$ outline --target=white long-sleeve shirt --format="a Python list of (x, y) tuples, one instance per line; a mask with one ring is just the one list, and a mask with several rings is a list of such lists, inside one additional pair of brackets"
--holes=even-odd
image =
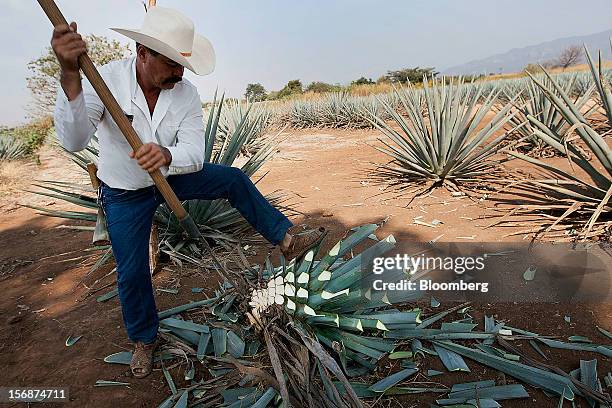
[[(168, 148), (172, 156), (171, 166), (165, 166), (160, 169), (164, 176), (196, 172), (202, 169), (205, 151), (205, 141), (203, 117), (200, 97), (195, 86), (184, 78), (171, 89), (161, 91), (152, 116), (149, 111), (145, 97), (136, 79), (136, 56), (112, 62), (100, 67), (99, 72), (124, 112), (133, 116), (132, 125), (143, 143), (153, 142)], [(93, 135), (97, 132), (99, 147), (98, 178), (110, 187), (133, 190), (153, 185), (153, 181), (148, 173), (139, 166), (136, 160), (128, 157), (132, 149), (88, 81), (83, 78), (83, 91), (74, 100), (69, 101), (62, 88), (59, 87), (54, 115), (54, 123), (59, 141), (63, 147), (70, 151), (78, 151), (86, 148)]]

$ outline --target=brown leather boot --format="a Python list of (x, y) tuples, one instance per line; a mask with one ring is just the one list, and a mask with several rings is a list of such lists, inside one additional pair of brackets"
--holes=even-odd
[(291, 235), (291, 240), (286, 248), (281, 247), (281, 251), (287, 261), (303, 256), (307, 251), (322, 240), (325, 234), (326, 230), (323, 226), (313, 230), (303, 223), (299, 225), (294, 225), (287, 230), (287, 234)]

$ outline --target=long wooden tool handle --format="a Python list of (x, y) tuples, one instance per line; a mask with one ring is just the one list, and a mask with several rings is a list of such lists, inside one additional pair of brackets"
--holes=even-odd
[[(88, 55), (85, 53), (79, 56), (79, 64), (81, 69), (90, 82), (106, 108), (113, 118), (134, 151), (141, 147), (142, 143), (140, 139), (102, 78)], [(185, 210), (170, 186), (159, 170), (150, 173), (155, 184), (169, 206), (192, 238), (198, 238), (202, 236), (189, 215)], [(54, 26), (63, 25), (68, 25), (66, 20), (53, 0), (37, 0), (40, 5), (51, 22)]]

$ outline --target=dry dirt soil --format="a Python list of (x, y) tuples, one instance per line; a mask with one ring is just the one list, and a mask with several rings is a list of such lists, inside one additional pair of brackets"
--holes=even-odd
[[(103, 357), (130, 348), (123, 326), (119, 301), (116, 297), (104, 303), (96, 302), (95, 297), (111, 289), (107, 288), (92, 294), (87, 288), (110, 271), (108, 266), (89, 276), (88, 271), (95, 259), (89, 252), (91, 232), (62, 228), (76, 223), (41, 215), (22, 204), (67, 209), (67, 205), (58, 200), (37, 196), (25, 191), (38, 179), (88, 182), (79, 168), (54, 149), (45, 147), (40, 156), (40, 163), (12, 164), (10, 168), (0, 169), (0, 352), (0, 386), (68, 386), (70, 391), (70, 407), (156, 407), (170, 392), (159, 368), (144, 380), (133, 379), (127, 366), (105, 364)], [(392, 233), (399, 242), (423, 242), (437, 238), (440, 242), (469, 241), (498, 242), (523, 240), (523, 235), (505, 236), (515, 229), (496, 227), (484, 229), (491, 221), (485, 217), (496, 213), (491, 201), (456, 197), (441, 188), (411, 202), (408, 197), (390, 193), (370, 178), (371, 162), (385, 163), (386, 157), (371, 147), (379, 136), (375, 131), (306, 130), (291, 132), (279, 147), (279, 152), (259, 173), (269, 172), (258, 186), (265, 193), (281, 189), (291, 194), (295, 208), (302, 213), (292, 221), (326, 226), (331, 232), (326, 244), (331, 245), (351, 228), (362, 224), (386, 221), (377, 233), (380, 238)], [(610, 304), (509, 303), (475, 305), (473, 316), (481, 325), (483, 314), (493, 315), (513, 326), (547, 335), (584, 335), (600, 343), (611, 342), (595, 330), (596, 325), (612, 331), (612, 308)], [(161, 310), (205, 297), (204, 293), (192, 294), (191, 287), (212, 287), (207, 272), (182, 269), (175, 265), (167, 265), (154, 279), (157, 307)], [(612, 369), (610, 361), (599, 355), (545, 349), (551, 361), (567, 371), (578, 367), (580, 359), (598, 358), (601, 376)], [(481, 379), (513, 382), (499, 373), (469, 361), (471, 374), (447, 374), (433, 378), (443, 384)], [(528, 385), (529, 399), (504, 402), (503, 407), (557, 407), (557, 401)], [(392, 401), (382, 400), (377, 403), (383, 406), (428, 407), (438, 395), (424, 394)], [(98, 379), (129, 382), (129, 387), (93, 387)], [(421, 215), (424, 222), (436, 219), (444, 222), (435, 228), (414, 224), (413, 219)], [(444, 370), (438, 359), (428, 358), (423, 367)], [(270, 247), (260, 246), (250, 262), (260, 261)], [(83, 335), (75, 345), (66, 348), (65, 342), (69, 335)], [(162, 288), (179, 288), (178, 294), (165, 293)], [(385, 363), (381, 370), (388, 372), (393, 366)], [(182, 369), (173, 371), (175, 379), (182, 375)], [(113, 274), (102, 281), (112, 285)], [(429, 310), (429, 301), (420, 306)], [(564, 316), (571, 316), (571, 322), (565, 322)], [(581, 400), (577, 406), (587, 407)]]

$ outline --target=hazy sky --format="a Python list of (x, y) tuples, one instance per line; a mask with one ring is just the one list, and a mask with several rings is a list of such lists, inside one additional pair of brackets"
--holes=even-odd
[[(188, 78), (197, 84), (202, 100), (210, 100), (216, 87), (234, 97), (242, 95), (248, 82), (261, 82), (267, 90), (278, 90), (290, 79), (301, 79), (304, 84), (317, 80), (333, 83), (347, 83), (363, 75), (376, 79), (388, 70), (414, 66), (433, 66), (440, 69), (517, 48), (563, 37), (595, 33), (611, 28), (612, 4), (611, 0), (515, 0), (508, 2), (477, 0), (313, 0), (301, 1), (273, 0), (158, 0), (158, 5), (177, 8), (193, 19), (198, 32), (211, 40), (217, 53), (217, 67), (213, 74), (203, 77), (187, 74)], [(29, 97), (25, 79), (28, 74), (25, 64), (40, 56), (50, 41), (51, 25), (35, 0), (0, 0), (0, 80), (2, 84), (0, 95), (0, 124), (12, 125), (23, 121)], [(127, 42), (126, 38), (111, 31), (107, 27), (139, 28), (145, 12), (140, 0), (56, 0), (67, 19), (77, 21), (81, 34), (94, 33)]]

